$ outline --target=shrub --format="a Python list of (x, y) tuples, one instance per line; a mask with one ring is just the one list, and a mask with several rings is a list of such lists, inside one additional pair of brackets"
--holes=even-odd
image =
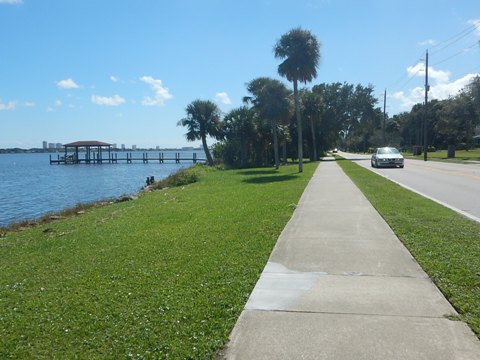
[(184, 186), (193, 183), (197, 182), (199, 178), (199, 174), (198, 173), (199, 169), (203, 168), (203, 165), (199, 165), (185, 169), (182, 169), (170, 175), (166, 178), (159, 181), (155, 181), (149, 188), (153, 190), (158, 190), (163, 189), (169, 187), (173, 187)]

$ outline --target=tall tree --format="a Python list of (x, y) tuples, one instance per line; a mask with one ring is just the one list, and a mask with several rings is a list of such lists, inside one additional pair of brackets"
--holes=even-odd
[[(255, 121), (255, 116), (254, 111), (244, 106), (230, 110), (230, 112), (226, 114), (223, 120), (224, 124), (224, 128), (225, 140), (230, 144), (235, 144), (238, 149), (239, 147), (240, 167), (246, 166), (248, 158), (248, 153), (252, 143), (254, 142), (257, 134), (257, 127)], [(234, 159), (229, 159), (229, 163), (235, 163)]]
[(336, 82), (336, 83), (327, 84), (323, 83), (312, 87), (312, 92), (318, 94), (322, 100), (322, 111), (321, 122), (319, 128), (319, 134), (320, 150), (324, 151), (336, 145), (340, 142), (345, 149), (349, 149), (349, 139), (353, 133), (353, 129), (350, 124), (352, 101), (354, 85)]
[(261, 77), (250, 81), (247, 85), (247, 90), (250, 92), (251, 96), (244, 97), (244, 101), (252, 103), (254, 109), (258, 114), (259, 117), (264, 119), (270, 124), (273, 140), (275, 168), (278, 168), (280, 163), (279, 157), (278, 134), (278, 126), (287, 121), (290, 115), (290, 102), (289, 100), (290, 92), (283, 83), (277, 80), (266, 77)]
[(185, 110), (188, 116), (178, 121), (177, 125), (187, 127), (186, 139), (189, 141), (201, 140), (207, 159), (208, 165), (213, 166), (213, 159), (207, 144), (206, 138), (209, 136), (219, 140), (222, 138), (220, 111), (216, 104), (208, 100), (206, 101), (197, 99), (188, 105)]
[(310, 31), (299, 28), (295, 28), (283, 35), (274, 47), (274, 57), (285, 60), (278, 66), (278, 73), (293, 83), (294, 90), (295, 112), (297, 121), (298, 143), (299, 173), (303, 171), (303, 150), (302, 127), (300, 108), (300, 102), (298, 90), (298, 81), (305, 83), (312, 81), (317, 75), (317, 69), (320, 57), (320, 44), (316, 38)]
[(322, 100), (321, 96), (317, 93), (307, 90), (302, 92), (302, 96), (303, 112), (304, 117), (309, 120), (310, 131), (312, 140), (312, 151), (310, 151), (310, 155), (311, 161), (318, 161), (317, 148), (318, 150), (316, 139), (317, 126), (320, 122), (322, 112), (323, 108)]

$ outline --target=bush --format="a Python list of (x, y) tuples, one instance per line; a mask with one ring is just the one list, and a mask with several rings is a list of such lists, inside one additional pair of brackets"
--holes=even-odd
[(159, 181), (155, 181), (149, 188), (153, 190), (158, 190), (170, 187), (174, 187), (183, 186), (193, 183), (197, 182), (199, 178), (198, 170), (204, 166), (202, 165), (199, 165), (185, 169), (180, 170), (172, 174), (166, 178)]

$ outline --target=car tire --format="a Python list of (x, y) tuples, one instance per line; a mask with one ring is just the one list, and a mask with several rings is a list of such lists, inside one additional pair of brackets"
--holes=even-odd
[(375, 167), (373, 161), (371, 161), (371, 167), (374, 168)]
[(398, 167), (403, 168), (404, 168), (404, 165), (401, 165)]

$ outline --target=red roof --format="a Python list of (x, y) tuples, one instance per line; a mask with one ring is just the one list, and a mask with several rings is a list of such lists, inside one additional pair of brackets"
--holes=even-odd
[(74, 147), (93, 146), (109, 146), (113, 145), (108, 143), (97, 141), (78, 141), (74, 142), (62, 145), (65, 147)]

